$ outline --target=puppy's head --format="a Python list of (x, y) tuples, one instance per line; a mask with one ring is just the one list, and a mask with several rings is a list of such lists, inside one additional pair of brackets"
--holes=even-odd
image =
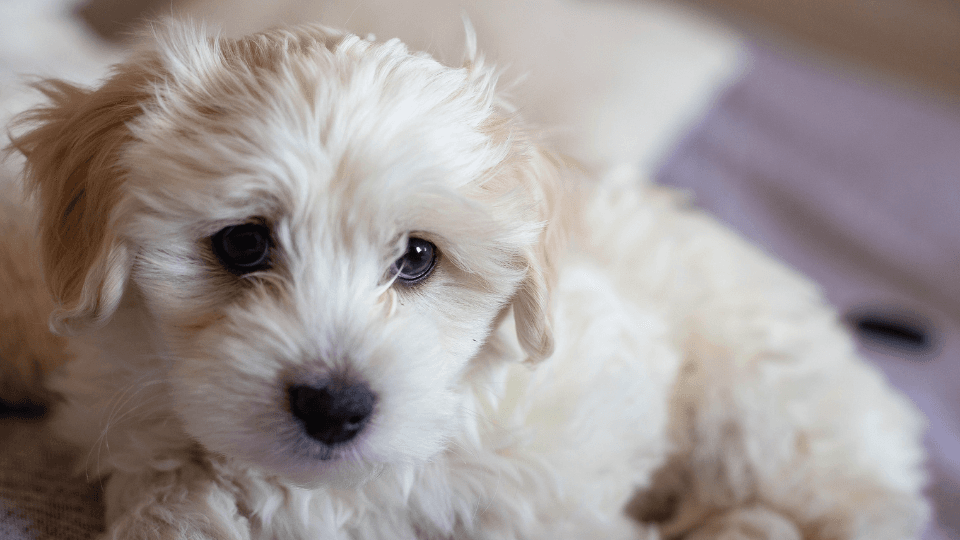
[(145, 310), (167, 350), (173, 407), (192, 437), (210, 449), (281, 474), (299, 483), (357, 480), (387, 464), (419, 462), (439, 452), (461, 422), (465, 372), (497, 322), (512, 307), (521, 346), (534, 361), (549, 356), (547, 221), (553, 204), (552, 167), (494, 97), (494, 73), (474, 63), (451, 69), (396, 42), (376, 43), (316, 26), (264, 33), (237, 40), (211, 36), (193, 26), (173, 25), (158, 30), (158, 46), (119, 67), (101, 87), (90, 91), (54, 81), (41, 86), (52, 102), (26, 117), (32, 128), (13, 143), (28, 157), (27, 180), (40, 200), (45, 276), (60, 307), (52, 322), (63, 331), (78, 331), (110, 320), (125, 294)]

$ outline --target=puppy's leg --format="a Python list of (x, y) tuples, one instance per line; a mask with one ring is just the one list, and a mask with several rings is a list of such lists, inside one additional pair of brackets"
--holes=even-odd
[[(851, 358), (834, 357), (832, 368), (819, 369), (808, 359), (764, 353), (741, 366), (732, 351), (707, 351), (715, 346), (693, 348), (699, 358), (688, 364), (678, 384), (673, 429), (678, 451), (655, 477), (653, 488), (636, 499), (632, 512), (643, 520), (660, 522), (663, 539), (809, 539), (813, 540), (878, 539), (900, 540), (917, 537), (927, 510), (920, 494), (918, 423), (911, 409), (887, 388), (875, 372)], [(819, 333), (829, 342), (829, 331)]]
[(797, 527), (792, 521), (776, 511), (759, 505), (738, 508), (711, 518), (703, 525), (685, 537), (688, 540), (801, 540), (803, 537)]
[(803, 537), (797, 525), (792, 519), (773, 509), (762, 505), (745, 503), (739, 506), (735, 503), (730, 505), (732, 509), (718, 510), (696, 497), (697, 489), (688, 461), (689, 456), (674, 456), (653, 478), (651, 489), (638, 493), (625, 510), (627, 514), (642, 522), (659, 523), (659, 538), (666, 540), (674, 539), (695, 540), (801, 540)]
[(53, 397), (41, 386), (46, 374), (55, 369), (66, 359), (66, 339), (52, 334), (47, 321), (53, 305), (41, 279), (34, 233), (25, 209), (14, 203), (0, 199), (0, 225), (4, 233), (0, 235), (0, 413), (22, 414), (40, 410)]
[[(878, 371), (859, 358), (849, 336), (813, 284), (754, 248), (705, 215), (681, 207), (674, 196), (652, 187), (642, 191), (612, 189), (598, 197), (588, 216), (595, 228), (586, 246), (617, 245), (621, 249), (593, 252), (596, 258), (614, 267), (626, 296), (657, 305), (675, 330), (672, 339), (686, 357), (674, 392), (672, 430), (677, 455), (670, 463), (682, 472), (662, 477), (684, 480), (671, 487), (676, 503), (673, 514), (664, 511), (660, 517), (667, 538), (724, 538), (750, 530), (759, 538), (779, 538), (782, 522), (792, 523), (805, 539), (917, 539), (927, 511), (920, 492), (923, 483), (921, 434), (923, 422), (911, 404), (890, 387)], [(653, 494), (664, 488), (654, 485)]]

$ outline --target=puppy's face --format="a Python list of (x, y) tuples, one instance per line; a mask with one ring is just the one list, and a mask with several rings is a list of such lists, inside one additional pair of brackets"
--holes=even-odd
[(109, 320), (126, 289), (147, 312), (166, 348), (172, 407), (190, 435), (206, 447), (304, 483), (357, 481), (388, 465), (420, 462), (440, 451), (462, 423), (465, 372), (500, 316), (513, 307), (521, 344), (533, 359), (550, 354), (542, 228), (549, 208), (543, 159), (493, 101), (491, 72), (475, 67), (447, 68), (394, 42), (378, 44), (315, 27), (269, 33), (237, 41), (210, 38), (195, 30), (171, 25), (155, 51), (123, 67), (101, 88), (90, 93), (62, 85), (46, 87), (55, 104), (34, 114), (38, 127), (15, 142), (29, 158), (29, 176), (42, 200), (48, 281), (62, 304), (58, 322), (67, 329)]

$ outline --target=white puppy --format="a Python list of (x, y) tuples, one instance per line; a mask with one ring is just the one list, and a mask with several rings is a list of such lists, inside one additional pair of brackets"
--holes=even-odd
[(472, 53), (463, 67), (449, 68), (394, 41), (381, 44), (313, 25), (231, 40), (185, 24), (157, 28), (157, 45), (122, 65), (96, 90), (47, 81), (48, 106), (30, 112), (13, 144), (27, 157), (26, 181), (37, 197), (44, 277), (59, 307), (52, 316), (55, 329), (71, 334), (72, 359), (49, 379), (49, 387), (63, 397), (52, 424), (57, 435), (83, 449), (90, 472), (105, 479), (109, 539), (277, 539), (630, 538), (913, 539), (924, 520), (918, 416), (854, 352), (850, 341), (813, 286), (662, 190), (613, 177), (591, 185), (548, 154), (494, 93), (496, 74)]

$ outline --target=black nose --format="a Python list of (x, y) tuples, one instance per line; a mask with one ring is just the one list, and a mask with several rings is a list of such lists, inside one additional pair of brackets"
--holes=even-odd
[(361, 431), (373, 412), (376, 399), (373, 393), (365, 384), (357, 383), (350, 384), (332, 381), (318, 386), (294, 385), (289, 388), (290, 409), (293, 415), (301, 421), (307, 434), (312, 438), (329, 445), (345, 442), (353, 438)]

